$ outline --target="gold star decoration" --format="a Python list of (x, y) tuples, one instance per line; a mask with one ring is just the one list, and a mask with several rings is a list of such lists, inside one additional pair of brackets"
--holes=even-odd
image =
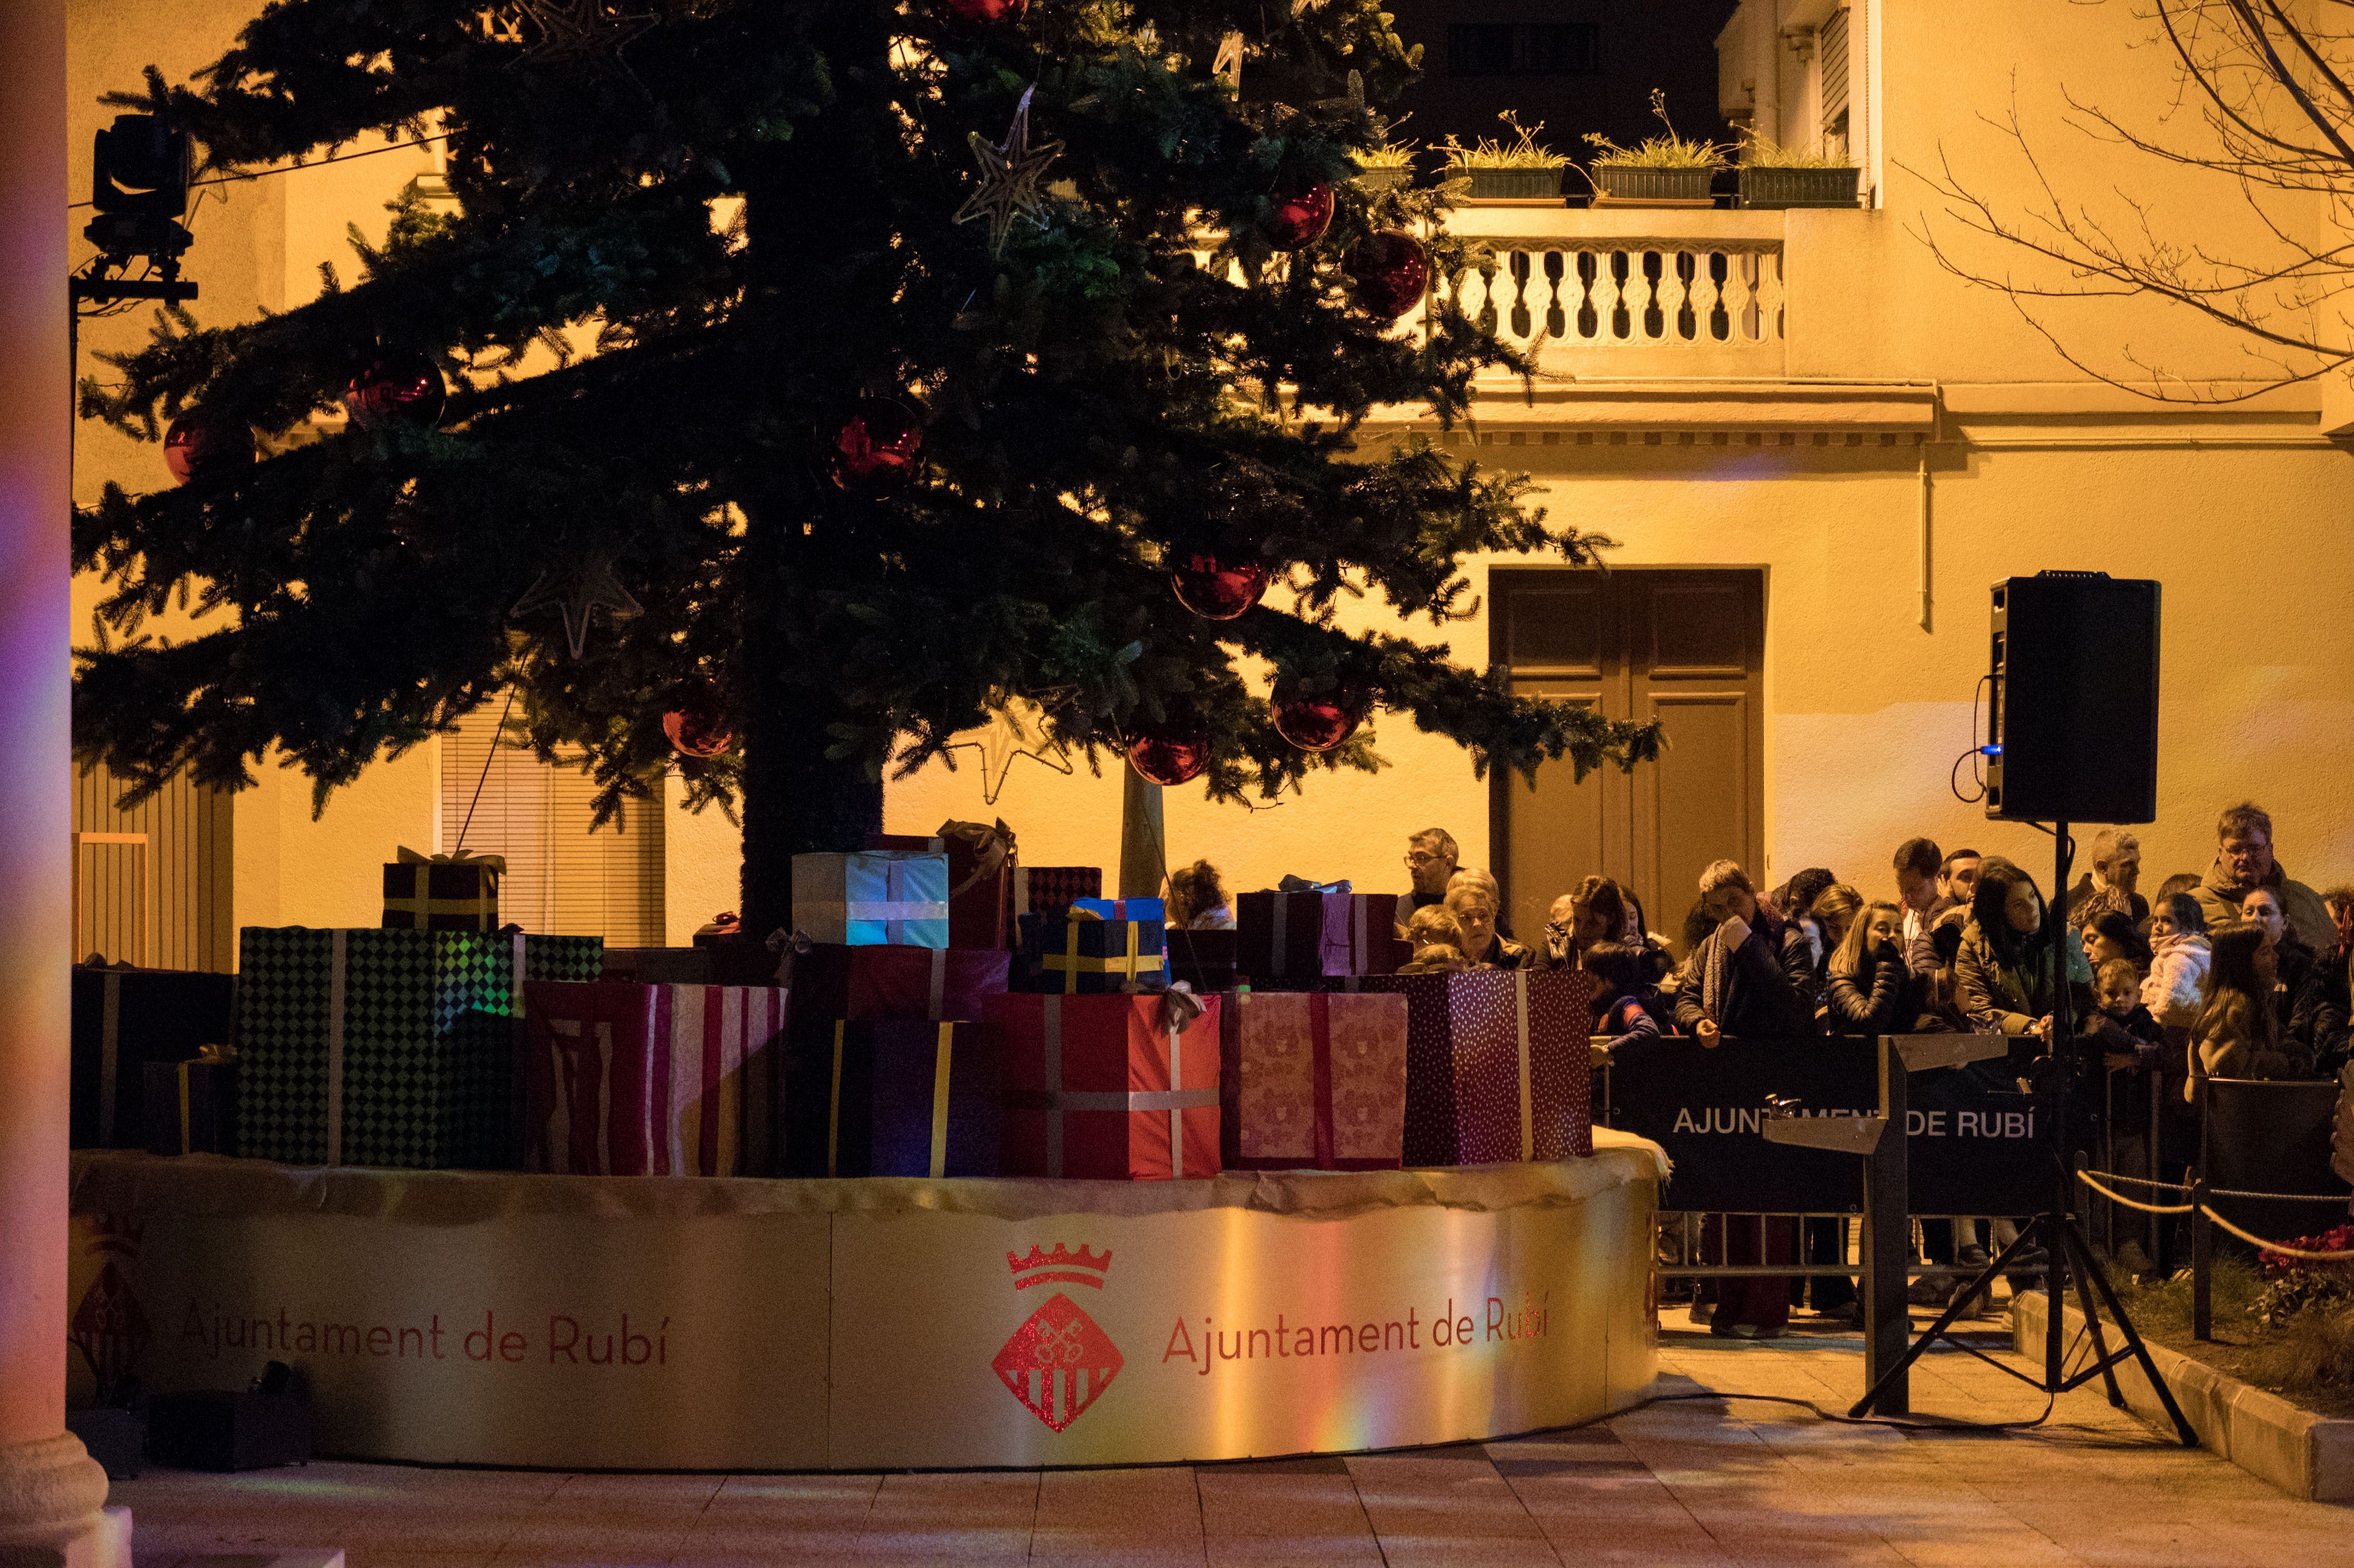
[(1222, 37), (1211, 69), (1212, 78), (1225, 77), (1232, 91), (1239, 98), (1245, 43), (1244, 35), (1238, 30), (1226, 32)]
[(643, 609), (617, 579), (610, 556), (598, 556), (582, 558), (567, 567), (545, 570), (510, 610), (510, 618), (520, 618), (557, 608), (562, 615), (569, 657), (576, 662), (583, 656), (592, 614), (600, 608), (616, 619), (641, 614)]
[[(990, 722), (979, 728), (957, 732), (947, 749), (975, 749), (981, 753), (985, 804), (995, 805), (1011, 764), (1016, 758), (1027, 756), (1066, 776), (1075, 770), (1065, 744), (1048, 733), (1045, 706), (1032, 699), (1003, 693), (991, 693)], [(1051, 701), (1068, 693), (1048, 694)]]
[(1025, 89), (1015, 111), (1003, 144), (992, 144), (978, 132), (968, 132), (968, 141), (979, 166), (981, 184), (952, 217), (958, 225), (984, 217), (988, 220), (992, 256), (1000, 256), (1015, 217), (1023, 216), (1043, 224), (1048, 208), (1043, 184), (1046, 165), (1064, 149), (1059, 140), (1034, 149), (1029, 145), (1027, 117), (1034, 88)]
[(521, 58), (534, 62), (621, 66), (620, 48), (631, 40), (657, 25), (655, 16), (629, 12), (607, 0), (513, 0), (514, 8), (531, 23), (537, 37)]

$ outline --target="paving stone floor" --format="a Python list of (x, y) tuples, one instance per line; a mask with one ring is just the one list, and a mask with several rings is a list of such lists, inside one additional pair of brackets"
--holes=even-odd
[[(1754, 1343), (1712, 1339), (1672, 1313), (1664, 1320), (1662, 1392), (1704, 1396), (1656, 1404), (1581, 1430), (1503, 1442), (1344, 1458), (1102, 1471), (817, 1476), (628, 1476), (426, 1469), (341, 1463), (228, 1478), (155, 1470), (114, 1490), (134, 1511), (138, 1568), (198, 1568), (218, 1556), (312, 1546), (344, 1546), (351, 1568), (551, 1568), (561, 1565), (1076, 1563), (1512, 1568), (1620, 1564), (1904, 1564), (2013, 1568), (2054, 1564), (2308, 1568), (2354, 1562), (2354, 1510), (2294, 1501), (2211, 1454), (2179, 1450), (2089, 1389), (2062, 1398), (2048, 1424), (2032, 1431), (1968, 1434), (1833, 1424), (1797, 1407), (1729, 1394), (1785, 1394), (1842, 1410), (1861, 1393), (1861, 1340), (1823, 1330)], [(1981, 1421), (2034, 1417), (2042, 1396), (1967, 1356), (1943, 1351), (1914, 1374), (1917, 1412)], [(2022, 1367), (1988, 1319), (1985, 1344)]]

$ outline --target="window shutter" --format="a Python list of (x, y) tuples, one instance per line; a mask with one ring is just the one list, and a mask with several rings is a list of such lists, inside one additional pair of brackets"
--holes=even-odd
[(1850, 12), (1844, 7), (1834, 11), (1821, 27), (1819, 37), (1821, 130), (1827, 145), (1834, 137), (1844, 143), (1848, 137), (1850, 101)]
[(594, 781), (575, 761), (551, 766), (541, 762), (528, 748), (499, 741), (500, 701), (483, 705), (443, 736), (441, 778), (441, 852), (467, 851), (502, 854), (508, 867), (500, 887), (501, 917), (538, 934), (601, 936), (612, 946), (661, 946), (663, 938), (663, 841), (658, 800), (628, 800), (614, 821), (592, 832)]

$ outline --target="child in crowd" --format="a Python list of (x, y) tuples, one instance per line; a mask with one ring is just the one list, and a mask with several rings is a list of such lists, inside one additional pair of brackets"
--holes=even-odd
[(2186, 1030), (2199, 1016), (2212, 954), (2204, 918), (2196, 899), (2185, 893), (2163, 894), (2153, 905), (2148, 934), (2153, 954), (2150, 969), (2141, 988), (2142, 1003), (2161, 1027)]
[(1204, 859), (1170, 873), (1166, 914), (1169, 926), (1181, 929), (1219, 930), (1235, 928), (1235, 921), (1216, 867)]
[[(2112, 1065), (2146, 1067), (2158, 1061), (2164, 1032), (2141, 1001), (2141, 974), (2130, 959), (2112, 958), (2096, 964), (2094, 993), (2096, 1010), (2084, 1020), (2084, 1034), (2097, 1042)], [(2131, 1064), (2113, 1058), (2133, 1057)]]
[(1443, 905), (1430, 905), (1416, 910), (1405, 924), (1406, 938), (1413, 949), (1410, 959), (1394, 971), (1401, 975), (1453, 973), (1467, 969), (1471, 966), (1462, 950), (1463, 934), (1459, 920)]
[(1645, 979), (1641, 954), (1630, 945), (1614, 941), (1600, 941), (1588, 945), (1579, 956), (1580, 968), (1597, 981), (1591, 1033), (1610, 1038), (1613, 1046), (1637, 1037), (1658, 1037), (1662, 1032), (1655, 990)]
[[(2283, 1039), (2271, 999), (2278, 975), (2274, 949), (2260, 927), (2244, 924), (2218, 932), (2211, 939), (2211, 957), (2204, 1003), (2192, 1028), (2189, 1066), (2193, 1075), (2235, 1078), (2291, 1078), (2304, 1075), (2305, 1067)], [(2193, 1093), (2193, 1085), (2185, 1083), (2186, 1098)]]

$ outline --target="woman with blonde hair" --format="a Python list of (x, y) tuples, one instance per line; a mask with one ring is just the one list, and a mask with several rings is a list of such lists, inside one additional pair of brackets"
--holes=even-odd
[(1864, 905), (1849, 925), (1828, 963), (1823, 1019), (1831, 1034), (1870, 1036), (1914, 1032), (1928, 1003), (1926, 980), (1912, 970), (1902, 950), (1903, 913), (1894, 903), (1876, 901)]

